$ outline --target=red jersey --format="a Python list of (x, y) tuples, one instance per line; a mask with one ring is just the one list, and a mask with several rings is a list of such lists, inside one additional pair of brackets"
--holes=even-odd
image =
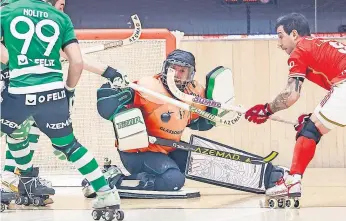
[(299, 42), (296, 47), (292, 52), (288, 60), (289, 70), (289, 77), (302, 77), (307, 79), (326, 89), (326, 90), (330, 90), (331, 86), (336, 83), (346, 80), (346, 45), (339, 42), (317, 38), (309, 37), (305, 37)]

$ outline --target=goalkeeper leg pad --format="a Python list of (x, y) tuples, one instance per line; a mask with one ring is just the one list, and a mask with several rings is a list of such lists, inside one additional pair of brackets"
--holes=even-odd
[(125, 111), (118, 113), (113, 119), (113, 123), (117, 140), (119, 150), (121, 151), (148, 147), (149, 144), (147, 131), (143, 116), (141, 110), (137, 108), (132, 108)]

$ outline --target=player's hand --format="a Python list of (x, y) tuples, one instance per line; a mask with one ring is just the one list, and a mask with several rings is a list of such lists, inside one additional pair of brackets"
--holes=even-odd
[(298, 117), (298, 123), (294, 125), (295, 130), (298, 132), (300, 132), (301, 131), (303, 127), (305, 122), (310, 118), (311, 114), (311, 113), (309, 114), (303, 114)]
[(124, 73), (121, 77), (119, 76), (120, 77), (115, 77), (113, 81), (111, 82), (111, 86), (114, 88), (124, 88), (128, 87), (129, 83), (130, 83), (128, 79), (128, 76), (125, 74)]
[(245, 115), (245, 119), (249, 121), (257, 124), (261, 124), (265, 122), (266, 122), (270, 115), (274, 114), (273, 113), (270, 108), (268, 103), (264, 104), (258, 104), (246, 111)]
[(69, 87), (65, 85), (65, 91), (68, 102), (69, 112), (71, 116), (73, 108), (75, 97), (75, 89), (73, 88), (69, 88)]
[(108, 66), (102, 76), (106, 78), (110, 83), (112, 88), (123, 88), (127, 87), (130, 82), (129, 81), (127, 74), (120, 71), (109, 66)]

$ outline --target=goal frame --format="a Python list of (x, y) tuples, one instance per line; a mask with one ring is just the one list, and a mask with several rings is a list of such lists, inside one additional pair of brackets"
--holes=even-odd
[[(104, 41), (121, 40), (127, 38), (133, 34), (134, 29), (76, 29), (75, 31), (77, 39), (82, 43), (84, 41)], [(167, 29), (142, 29), (141, 35), (139, 40), (165, 40), (165, 54), (166, 56), (177, 48), (177, 39), (175, 35)], [(42, 174), (44, 178), (52, 181), (53, 186), (58, 187), (79, 187), (83, 179), (83, 175), (60, 175), (52, 174), (50, 175), (46, 174)], [(103, 162), (98, 162), (101, 168)], [(39, 154), (39, 151), (34, 154)], [(122, 47), (127, 47), (126, 45)], [(116, 48), (112, 50), (117, 50)]]
[[(133, 34), (133, 29), (76, 29), (75, 32), (78, 40), (121, 40), (127, 38)], [(166, 42), (166, 56), (171, 52), (176, 49), (177, 44), (176, 42), (176, 38), (173, 33), (172, 33), (167, 29), (142, 29), (142, 33), (139, 40), (153, 40), (157, 39), (160, 40), (164, 39)]]

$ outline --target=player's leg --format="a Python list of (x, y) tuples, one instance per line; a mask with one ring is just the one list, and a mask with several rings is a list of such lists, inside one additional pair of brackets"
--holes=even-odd
[[(38, 172), (37, 170), (33, 170), (32, 159), (33, 154), (30, 150), (29, 146), (29, 142), (28, 133), (30, 129), (31, 123), (28, 119), (31, 114), (35, 111), (35, 107), (26, 105), (26, 95), (9, 95), (6, 90), (2, 94), (3, 100), (1, 104), (2, 122), (1, 129), (4, 133), (8, 135), (6, 139), (8, 143), (8, 148), (12, 157), (14, 160), (19, 173), (21, 177), (25, 174), (30, 174), (34, 181), (37, 180)], [(28, 205), (33, 202), (29, 197), (23, 198), (19, 197), (17, 202), (22, 204)], [(19, 180), (18, 187), (18, 191), (20, 194), (20, 187), (21, 182)]]
[(332, 88), (321, 102), (315, 109), (310, 118), (306, 119), (302, 128), (297, 134), (293, 157), (289, 176), (275, 187), (267, 190), (268, 195), (286, 194), (294, 196), (301, 196), (301, 180), (305, 171), (315, 154), (316, 146), (319, 142), (322, 136), (334, 128), (338, 126), (342, 127), (346, 125), (346, 103), (344, 101), (346, 94), (346, 83), (344, 82)]
[[(4, 189), (5, 190), (18, 192), (18, 188), (19, 176), (15, 171), (17, 167), (17, 165), (15, 159), (11, 153), (9, 146), (17, 145), (21, 145), (22, 144), (17, 144), (17, 142), (13, 142), (13, 139), (7, 137), (6, 141), (7, 143), (7, 147), (5, 155), (5, 161), (4, 170), (2, 174), (2, 185)], [(34, 124), (30, 126), (31, 123), (28, 124), (27, 122), (28, 121), (24, 122), (26, 130), (29, 130), (28, 138), (29, 140), (29, 146), (30, 152), (29, 157), (33, 156), (36, 149), (37, 149), (40, 132), (35, 123)], [(49, 186), (47, 187), (52, 187), (52, 183), (49, 181), (42, 178), (39, 178), (40, 182), (44, 185)], [(34, 121), (29, 119), (29, 121), (33, 122)], [(12, 134), (16, 134), (17, 132), (16, 131)], [(38, 170), (38, 168), (34, 169)]]
[(140, 184), (137, 188), (141, 190), (166, 191), (175, 191), (180, 190), (183, 186), (185, 182), (185, 176), (180, 170), (178, 166), (175, 161), (171, 159), (168, 155), (161, 153), (152, 152), (132, 153), (123, 152), (119, 151), (120, 157), (125, 168), (133, 175), (137, 175), (137, 179), (140, 180)]
[[(68, 107), (68, 102), (66, 98), (61, 98), (58, 100), (52, 101), (40, 104), (40, 109), (34, 117), (36, 123), (40, 130), (49, 137), (52, 142), (53, 147), (64, 155), (68, 161), (72, 163), (85, 178), (90, 181), (90, 183), (97, 193), (97, 197), (93, 204), (93, 208), (101, 208), (109, 206), (120, 206), (120, 199), (116, 189), (110, 189), (110, 188), (96, 160), (92, 154), (88, 149), (78, 142), (73, 133), (72, 120), (70, 119)], [(56, 93), (63, 95), (65, 91), (57, 90), (40, 93), (40, 96), (48, 97)]]
[(182, 150), (180, 149), (178, 149), (170, 153), (169, 154), (168, 156), (175, 161), (179, 168), (182, 173), (185, 173), (186, 166), (188, 155), (188, 151)]

